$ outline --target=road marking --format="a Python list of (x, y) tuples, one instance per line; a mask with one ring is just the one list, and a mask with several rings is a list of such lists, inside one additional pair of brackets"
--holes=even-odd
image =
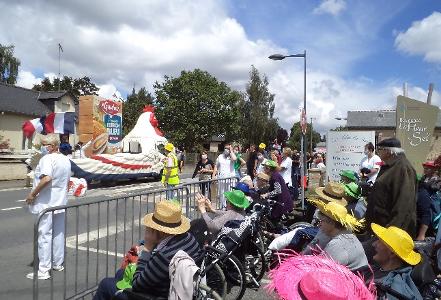
[[(78, 250), (87, 251), (96, 253), (105, 254), (111, 256), (124, 257), (125, 255), (121, 253), (116, 253), (111, 251), (101, 250), (100, 248), (100, 250), (93, 248), (89, 248), (82, 246), (78, 246)], [(71, 245), (66, 244), (66, 248), (67, 247), (71, 248), (76, 249), (76, 247)]]
[(0, 192), (11, 191), (16, 191), (20, 190), (31, 189), (31, 187), (22, 187), (20, 188), (10, 188), (0, 189)]
[(27, 200), (18, 200), (15, 202), (25, 202)]
[[(131, 229), (131, 224), (127, 222), (124, 229), (124, 223), (117, 226), (113, 225), (106, 227), (99, 228), (98, 230), (89, 231), (89, 233), (85, 232), (78, 235), (78, 244), (83, 244), (87, 242), (87, 241), (91, 242), (97, 240), (99, 236), (99, 239), (107, 237), (107, 228), (109, 236), (117, 234), (123, 232)], [(66, 244), (75, 247), (76, 241), (77, 240), (76, 235), (72, 235), (66, 238)], [(134, 227), (138, 227), (137, 220), (134, 221)], [(127, 220), (130, 221), (132, 220)]]
[(1, 209), (3, 211), (7, 211), (12, 210), (24, 208), (21, 206), (18, 207), (13, 207)]

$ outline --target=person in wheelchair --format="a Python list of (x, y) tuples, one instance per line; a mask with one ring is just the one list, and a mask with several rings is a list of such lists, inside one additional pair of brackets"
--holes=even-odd
[(405, 231), (395, 226), (391, 226), (386, 228), (372, 222), (371, 228), (378, 240), (374, 242), (375, 253), (373, 259), (377, 265), (373, 269), (373, 277), (377, 287), (377, 292), (380, 299), (423, 299), (411, 276), (413, 266), (417, 265), (422, 259), (421, 254), (414, 251), (414, 243), (410, 235)]
[[(190, 223), (189, 219), (182, 215), (180, 203), (173, 201), (161, 201), (156, 204), (154, 212), (146, 215), (143, 219), (143, 225), (145, 226), (144, 245), (141, 249), (137, 262), (137, 266), (131, 283), (133, 292), (150, 296), (165, 298), (168, 297), (170, 285), (169, 270), (169, 265), (176, 253), (180, 250), (184, 251), (196, 262), (201, 261), (203, 254), (198, 244), (192, 235), (188, 231), (190, 227)], [(120, 279), (116, 278), (105, 278), (100, 283), (93, 300), (116, 299), (120, 300), (129, 298), (124, 292), (115, 294), (117, 291), (116, 282)]]
[(191, 226), (190, 231), (195, 237), (199, 244), (202, 245), (211, 240), (211, 236), (216, 236), (227, 221), (234, 220), (244, 220), (245, 210), (250, 204), (250, 203), (245, 194), (240, 190), (232, 190), (234, 191), (225, 192), (224, 194), (227, 200), (226, 211), (216, 210), (212, 207), (211, 201), (206, 197), (198, 193), (196, 197), (199, 212), (202, 214), (202, 218), (191, 221)]

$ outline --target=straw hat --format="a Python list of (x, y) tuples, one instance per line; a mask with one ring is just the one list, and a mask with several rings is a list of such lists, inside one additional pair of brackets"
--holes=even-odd
[(327, 216), (333, 220), (339, 223), (349, 230), (353, 231), (357, 231), (362, 228), (363, 228), (363, 224), (364, 220), (357, 220), (355, 217), (348, 213), (346, 207), (336, 202), (330, 202), (326, 203), (322, 201), (318, 200), (311, 199), (307, 201), (309, 201), (317, 206), (320, 212)]
[(386, 228), (372, 222), (371, 227), (376, 236), (381, 240), (399, 257), (408, 264), (413, 265), (417, 265), (421, 260), (421, 255), (413, 250), (414, 248), (414, 243), (410, 235), (405, 231), (397, 227), (393, 226)]
[(350, 182), (352, 183), (346, 184), (344, 186), (345, 194), (353, 198), (357, 199), (359, 198), (361, 194), (361, 190), (359, 186), (354, 182)]
[(270, 179), (269, 175), (268, 175), (265, 173), (261, 172), (257, 174), (257, 178), (265, 181), (269, 181)]
[(344, 186), (340, 183), (331, 181), (327, 183), (325, 187), (317, 187), (315, 190), (316, 194), (323, 200), (330, 202), (337, 202), (346, 207), (347, 203), (347, 202), (344, 198), (345, 193)]
[(293, 254), (284, 259), (278, 268), (270, 271), (269, 276), (271, 280), (266, 289), (271, 291), (275, 291), (281, 299), (292, 300), (313, 299), (340, 300), (340, 299), (351, 300), (375, 300), (375, 289), (372, 281), (366, 286), (363, 279), (355, 274), (346, 267), (336, 262), (324, 255), (309, 255)]
[(164, 147), (164, 149), (170, 152), (174, 150), (174, 145), (171, 143), (167, 143)]
[(154, 213), (147, 214), (143, 219), (143, 225), (150, 228), (169, 234), (175, 235), (180, 234), (187, 232), (190, 228), (190, 220), (182, 215), (181, 209), (181, 205), (172, 201), (166, 200), (157, 203), (154, 210)]
[(277, 168), (278, 166), (278, 165), (275, 161), (268, 159), (261, 165), (266, 166), (270, 168)]

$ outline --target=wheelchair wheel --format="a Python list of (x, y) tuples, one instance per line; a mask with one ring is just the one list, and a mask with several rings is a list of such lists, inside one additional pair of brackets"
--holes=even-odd
[(220, 300), (225, 299), (219, 295), (215, 290), (206, 285), (202, 284), (200, 284), (193, 298), (193, 299), (198, 300), (212, 300), (210, 299), (216, 300)]
[(265, 258), (265, 255), (263, 251), (261, 246), (257, 244), (252, 240), (249, 246), (248, 251), (245, 256), (246, 270), (250, 272), (251, 278), (247, 278), (247, 283), (252, 284), (259, 286), (258, 284), (263, 277), (267, 269), (267, 262)]
[[(205, 286), (215, 291), (220, 298), (225, 298), (227, 288), (226, 279), (223, 271), (220, 266), (216, 263), (213, 264), (206, 267), (206, 281)], [(205, 298), (200, 298), (203, 299)]]
[(288, 227), (289, 231), (290, 231), (294, 230), (300, 227), (310, 227), (313, 225), (307, 222), (297, 222), (292, 224)]
[(227, 287), (227, 292), (224, 299), (231, 300), (238, 300), (242, 299), (246, 289), (246, 277), (244, 269), (242, 265), (238, 259), (232, 254), (228, 255), (221, 251), (211, 246), (206, 246), (207, 256), (208, 263), (214, 263), (218, 265), (222, 270), (225, 276)]

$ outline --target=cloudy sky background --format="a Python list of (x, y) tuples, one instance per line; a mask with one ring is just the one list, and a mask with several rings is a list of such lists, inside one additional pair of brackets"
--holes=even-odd
[(374, 0), (370, 1), (340, 0), (241, 0), (208, 1), (160, 0), (117, 1), (113, 0), (76, 1), (36, 0), (0, 0), (0, 44), (15, 44), (16, 55), (22, 62), (17, 85), (31, 87), (45, 76), (55, 76), (58, 72), (58, 42), (63, 45), (61, 74), (77, 77), (88, 76), (101, 87), (100, 94), (109, 98), (115, 92), (125, 97), (135, 84), (137, 89), (143, 86), (153, 92), (153, 82), (162, 80), (164, 75), (177, 76), (181, 70), (201, 69), (206, 70), (235, 89), (245, 91), (251, 64), (268, 76), (271, 91), (276, 94), (276, 114), (281, 125), (288, 130), (299, 118), (299, 109), (303, 104), (303, 62), (300, 57), (271, 62), (267, 57), (273, 53), (292, 54), (307, 51), (307, 89), (308, 119), (313, 116), (316, 128), (322, 132), (345, 123), (334, 118), (345, 117), (348, 110), (394, 109), (396, 96), (402, 93), (402, 83), (408, 82), (410, 97), (425, 101), (429, 82), (435, 83), (434, 104), (441, 105), (441, 96), (437, 89), (441, 89), (441, 2), (437, 0)]

